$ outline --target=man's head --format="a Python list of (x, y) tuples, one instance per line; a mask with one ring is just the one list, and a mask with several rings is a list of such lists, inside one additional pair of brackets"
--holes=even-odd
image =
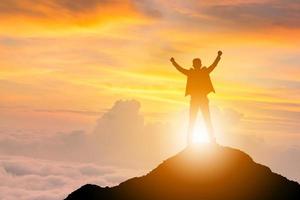
[(201, 60), (199, 58), (195, 58), (194, 60), (193, 58), (193, 67), (196, 69), (200, 69), (202, 65)]

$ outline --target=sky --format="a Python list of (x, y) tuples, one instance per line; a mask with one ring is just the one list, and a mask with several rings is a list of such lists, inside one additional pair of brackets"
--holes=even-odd
[(181, 150), (184, 146), (188, 115), (189, 98), (184, 96), (186, 78), (175, 69), (168, 60), (172, 57), (185, 68), (191, 68), (193, 58), (199, 57), (204, 65), (209, 66), (217, 55), (218, 49), (223, 51), (222, 60), (211, 75), (216, 93), (209, 95), (211, 109), (217, 140), (223, 145), (236, 147), (251, 155), (254, 160), (268, 166), (275, 172), (300, 182), (300, 132), (300, 63), (299, 59), (300, 31), (300, 2), (296, 0), (218, 0), (189, 1), (171, 0), (49, 0), (39, 1), (21, 0), (1, 0), (0, 5), (0, 178), (7, 180), (0, 184), (0, 197), (10, 200), (19, 199), (20, 194), (24, 199), (61, 199), (73, 190), (86, 183), (93, 183), (101, 185), (113, 185), (130, 177), (140, 175), (150, 170), (163, 160)]

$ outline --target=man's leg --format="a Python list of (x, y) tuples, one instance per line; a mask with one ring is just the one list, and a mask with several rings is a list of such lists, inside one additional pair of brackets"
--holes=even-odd
[(202, 101), (201, 99), (201, 109), (202, 113), (207, 129), (210, 139), (212, 143), (216, 143), (216, 140), (214, 136), (213, 126), (212, 125), (210, 113), (209, 108), (209, 103), (207, 97), (205, 97), (205, 99), (204, 97)]
[(199, 107), (199, 101), (198, 103), (197, 99), (193, 99), (191, 96), (190, 104), (189, 119), (189, 123), (187, 139), (187, 144), (190, 145), (192, 144), (193, 134), (193, 132), (197, 116), (197, 114)]

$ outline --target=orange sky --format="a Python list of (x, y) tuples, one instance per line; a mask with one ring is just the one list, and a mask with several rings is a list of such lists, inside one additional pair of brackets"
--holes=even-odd
[[(99, 151), (105, 130), (114, 129), (112, 143), (106, 152), (118, 161), (130, 161), (135, 145), (146, 146), (156, 150), (150, 152), (145, 161), (158, 161), (181, 147), (188, 116), (187, 112), (189, 100), (184, 94), (186, 79), (171, 64), (169, 60), (173, 56), (178, 63), (187, 68), (191, 67), (193, 58), (199, 57), (204, 65), (210, 65), (216, 57), (218, 49), (223, 51), (222, 59), (211, 76), (216, 92), (209, 95), (211, 108), (218, 141), (222, 144), (237, 147), (249, 153), (254, 159), (295, 180), (300, 180), (299, 166), (300, 138), (300, 60), (300, 3), (296, 0), (192, 0), (188, 1), (172, 0), (54, 0), (41, 1), (20, 0), (1, 0), (0, 5), (0, 160), (2, 155), (9, 156), (14, 155), (66, 161), (79, 157), (78, 161), (102, 163), (99, 156), (94, 157)], [(117, 153), (109, 150), (115, 145), (125, 150), (122, 159), (118, 160)], [(89, 150), (91, 143), (95, 142), (96, 149)], [(132, 126), (142, 132), (131, 131)], [(110, 122), (110, 114), (116, 118)], [(121, 99), (138, 101), (117, 101)], [(141, 150), (136, 157), (143, 155)], [(114, 123), (121, 125), (116, 128)]]
[[(185, 80), (170, 64), (169, 58), (173, 56), (182, 65), (189, 68), (194, 57), (200, 57), (205, 65), (209, 65), (215, 57), (218, 49), (225, 52), (219, 66), (212, 75), (217, 93), (210, 96), (212, 103), (222, 109), (229, 107), (243, 114), (247, 132), (263, 120), (266, 127), (271, 126), (273, 118), (280, 119), (284, 127), (273, 131), (282, 131), (286, 125), (290, 128), (284, 134), (295, 134), (299, 127), (299, 121), (295, 120), (295, 116), (299, 118), (300, 107), (299, 84), (299, 37), (298, 4), (286, 3), (279, 1), (192, 1), (188, 2), (176, 1), (93, 1), (89, 2), (81, 1), (74, 3), (51, 0), (46, 3), (35, 4), (30, 1), (5, 1), (1, 4), (0, 25), (1, 107), (4, 119), (12, 122), (26, 111), (26, 116), (33, 121), (37, 115), (42, 114), (59, 121), (63, 112), (71, 113), (68, 119), (91, 124), (95, 119), (88, 113), (98, 113), (109, 108), (117, 99), (138, 99), (142, 104), (142, 110), (147, 121), (160, 121), (168, 113), (187, 109), (188, 99), (183, 97)], [(281, 12), (280, 17), (275, 14)]]
[[(140, 100), (143, 104), (142, 108), (144, 112), (166, 112), (185, 108), (188, 102), (183, 96), (185, 79), (173, 69), (168, 60), (173, 55), (183, 66), (190, 67), (192, 58), (201, 57), (204, 64), (211, 64), (218, 49), (224, 50), (224, 54), (220, 65), (213, 75), (217, 94), (211, 96), (212, 102), (220, 106), (233, 106), (249, 117), (265, 117), (259, 110), (260, 103), (272, 110), (299, 112), (299, 61), (295, 58), (299, 57), (299, 22), (291, 17), (299, 17), (292, 1), (288, 4), (277, 1), (205, 1), (201, 3), (194, 1), (184, 3), (180, 1), (120, 1), (106, 2), (98, 1), (70, 3), (52, 0), (46, 3), (35, 4), (30, 1), (4, 1), (1, 5), (0, 23), (1, 89), (1, 106), (12, 108), (25, 107), (30, 110), (85, 110), (97, 112), (110, 106), (115, 100), (132, 98)], [(282, 12), (282, 16), (273, 16), (278, 11)], [(248, 11), (248, 16), (242, 14), (243, 10)], [(152, 111), (158, 104), (161, 109)], [(245, 8), (239, 9), (243, 4)]]

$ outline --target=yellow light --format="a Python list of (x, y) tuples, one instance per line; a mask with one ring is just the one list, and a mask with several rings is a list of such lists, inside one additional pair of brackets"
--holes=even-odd
[(194, 129), (193, 134), (192, 142), (195, 144), (208, 143), (210, 142), (210, 139), (209, 139), (207, 131), (205, 127), (201, 122), (197, 122), (195, 125)]

